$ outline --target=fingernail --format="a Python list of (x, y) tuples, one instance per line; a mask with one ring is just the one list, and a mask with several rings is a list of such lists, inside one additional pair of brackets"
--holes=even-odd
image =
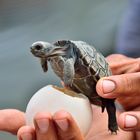
[(132, 128), (136, 126), (138, 122), (137, 123), (137, 118), (134, 116), (130, 115), (126, 115), (125, 118), (125, 125), (124, 123), (126, 129), (127, 128)]
[(116, 86), (114, 82), (110, 80), (103, 80), (102, 85), (103, 90), (104, 94), (106, 94), (112, 92), (114, 89), (115, 91)]
[(60, 120), (55, 120), (56, 124), (58, 125), (61, 130), (66, 131), (68, 130), (68, 126), (69, 126), (67, 119), (64, 119)]
[(24, 134), (22, 134), (21, 137), (22, 140), (32, 140), (32, 135), (28, 133)]
[(41, 133), (46, 133), (48, 130), (49, 124), (49, 120), (47, 119), (39, 119), (41, 120), (37, 120), (37, 122), (38, 128), (39, 128)]

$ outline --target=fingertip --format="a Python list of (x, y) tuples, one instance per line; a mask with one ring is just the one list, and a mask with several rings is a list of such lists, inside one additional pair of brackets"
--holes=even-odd
[(62, 138), (64, 139), (68, 139), (66, 140), (73, 139), (78, 139), (83, 140), (83, 135), (81, 133), (79, 128), (71, 115), (71, 114), (63, 110), (56, 112), (53, 117), (58, 133), (58, 136), (61, 140)]
[(57, 130), (58, 128), (61, 132), (61, 130), (65, 132), (66, 131), (68, 130), (70, 123), (69, 119), (70, 121), (71, 119), (71, 115), (67, 112), (63, 110), (59, 110), (61, 111), (58, 111), (54, 114), (53, 119), (57, 127)]
[(115, 81), (111, 79), (113, 78), (111, 77), (106, 77), (102, 78), (98, 81), (96, 86), (96, 90), (99, 95), (100, 96), (104, 98), (112, 99), (117, 98), (118, 94), (115, 93), (117, 92), (115, 92), (117, 88), (117, 85)]
[(67, 111), (61, 110), (56, 112), (55, 112), (53, 116), (54, 121), (56, 119), (68, 118), (71, 118), (70, 112), (69, 114)]
[(71, 114), (68, 112), (64, 110), (59, 110), (61, 111), (57, 111), (53, 116), (53, 120), (56, 122), (58, 122), (58, 120), (63, 120), (67, 121), (67, 122), (71, 128), (72, 127), (76, 125), (76, 124)]
[(28, 126), (24, 126), (20, 128), (17, 133), (17, 136), (19, 140), (29, 139), (30, 140), (35, 140), (35, 131), (33, 127)]
[(39, 112), (35, 115), (34, 120), (35, 121), (39, 119), (44, 119), (48, 118), (51, 119), (52, 117), (51, 113), (49, 112)]
[(34, 118), (34, 123), (37, 133), (45, 134), (50, 130), (48, 129), (52, 129), (52, 117), (51, 113), (47, 112), (40, 112), (36, 114)]
[(140, 130), (140, 112), (127, 112), (120, 114), (120, 115), (118, 119), (118, 124), (120, 127), (122, 129), (127, 131), (131, 131)]
[(109, 99), (113, 98), (116, 98), (114, 92), (114, 91), (116, 87), (116, 86), (115, 82), (105, 77), (103, 78), (102, 78), (98, 81), (96, 86), (96, 90), (99, 95), (100, 96), (104, 98), (111, 98)]

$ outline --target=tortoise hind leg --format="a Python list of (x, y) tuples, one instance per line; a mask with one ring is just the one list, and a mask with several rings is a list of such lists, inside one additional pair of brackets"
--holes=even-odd
[(118, 127), (116, 119), (116, 108), (114, 102), (114, 100), (110, 99), (103, 99), (102, 97), (102, 102), (104, 107), (106, 108), (108, 115), (108, 127), (112, 134), (113, 133), (117, 133)]

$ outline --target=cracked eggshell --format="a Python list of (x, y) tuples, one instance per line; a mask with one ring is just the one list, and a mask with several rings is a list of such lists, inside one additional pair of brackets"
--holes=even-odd
[(62, 91), (58, 90), (51, 85), (47, 85), (49, 86), (44, 87), (35, 93), (28, 103), (26, 110), (26, 121), (27, 125), (33, 126), (33, 119), (36, 113), (41, 112), (51, 112), (53, 116), (53, 114), (57, 111), (62, 110), (64, 110), (70, 113), (76, 122), (80, 129), (85, 136), (88, 131), (92, 122), (92, 109), (89, 100), (85, 97), (73, 97), (63, 93)]

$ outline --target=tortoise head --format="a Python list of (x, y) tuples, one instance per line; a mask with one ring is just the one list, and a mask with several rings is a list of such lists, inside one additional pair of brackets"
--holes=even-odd
[(34, 43), (33, 43), (31, 47), (31, 51), (34, 56), (41, 58), (46, 58), (46, 59), (51, 57), (66, 55), (65, 49), (67, 48), (60, 46), (58, 46), (54, 45), (47, 42), (39, 41)]
[(32, 44), (31, 49), (32, 54), (36, 57), (40, 58), (42, 67), (45, 73), (46, 71), (47, 73), (48, 68), (47, 61), (51, 59), (48, 58), (51, 58), (61, 56), (66, 56), (68, 60), (70, 58), (75, 58), (76, 55), (73, 53), (75, 52), (73, 48), (73, 44), (69, 41), (65, 40), (60, 40), (62, 41), (59, 41), (53, 44), (51, 44), (47, 42), (39, 41)]

